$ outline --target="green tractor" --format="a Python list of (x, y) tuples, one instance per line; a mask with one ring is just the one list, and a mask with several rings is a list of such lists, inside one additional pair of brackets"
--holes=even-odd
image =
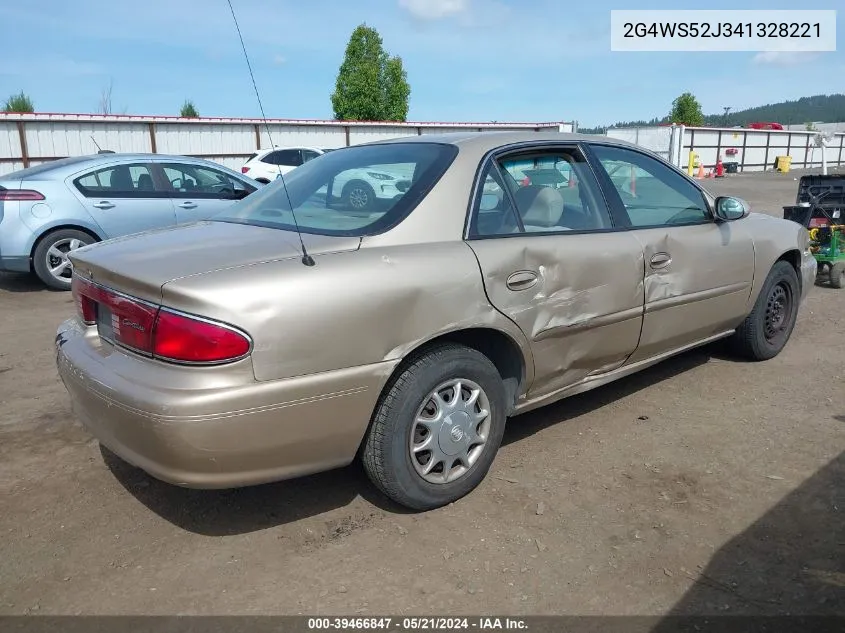
[(845, 287), (845, 176), (835, 175), (815, 175), (801, 177), (795, 206), (784, 206), (784, 218), (798, 222), (808, 229), (810, 238), (810, 249), (818, 264), (820, 277), (827, 273), (830, 286), (839, 289)]

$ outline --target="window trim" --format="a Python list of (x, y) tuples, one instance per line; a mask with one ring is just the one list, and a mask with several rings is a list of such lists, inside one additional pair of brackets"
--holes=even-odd
[[(78, 173), (71, 177), (71, 183), (78, 194), (87, 200), (98, 199), (103, 200), (110, 199), (133, 200), (160, 199), (170, 199), (170, 191), (162, 190), (156, 175), (155, 163), (148, 161), (133, 161), (129, 162), (117, 162), (98, 166), (92, 169)], [(132, 168), (137, 166), (146, 167), (153, 181), (154, 191), (142, 191), (92, 192), (80, 184), (81, 180), (98, 173), (112, 170), (122, 167)]]
[[(463, 236), (464, 242), (493, 239), (507, 239), (517, 237), (573, 236), (589, 234), (614, 233), (627, 230), (627, 227), (617, 225), (617, 219), (588, 154), (583, 141), (527, 141), (494, 148), (483, 156), (476, 171), (464, 225)], [(488, 164), (492, 162), (501, 173), (499, 160), (509, 155), (531, 152), (553, 152), (559, 150), (580, 151), (587, 171), (593, 178), (599, 203), (604, 203), (611, 223), (610, 227), (599, 229), (590, 229), (522, 232), (497, 235), (476, 235), (473, 230), (473, 219), (477, 212), (483, 192), (483, 182), (482, 175), (486, 173)], [(521, 220), (513, 197), (513, 193), (506, 189), (506, 193), (520, 224)]]
[[(643, 230), (659, 228), (665, 229), (670, 228), (714, 224), (717, 220), (707, 193), (697, 182), (684, 172), (655, 154), (635, 147), (595, 141), (585, 142), (588, 159), (593, 165), (594, 172), (598, 171), (601, 187), (607, 189), (605, 196), (613, 209), (612, 213), (623, 221), (629, 230)], [(627, 151), (655, 161), (690, 184), (700, 195), (704, 204), (704, 208), (708, 215), (707, 219), (699, 221), (672, 224), (634, 225), (615, 185), (594, 151), (595, 146), (605, 147)]]

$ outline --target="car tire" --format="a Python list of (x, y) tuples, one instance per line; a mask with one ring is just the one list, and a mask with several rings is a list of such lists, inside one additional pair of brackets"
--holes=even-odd
[(834, 288), (840, 289), (845, 287), (845, 262), (836, 262), (829, 267), (829, 283)]
[[(33, 270), (40, 280), (51, 289), (58, 290), (71, 290), (71, 266), (65, 254), (70, 251), (92, 243), (96, 241), (90, 234), (74, 229), (60, 229), (49, 233), (41, 238), (33, 253)], [(59, 265), (64, 265), (59, 275), (54, 272)]]
[[(477, 350), (454, 344), (442, 344), (431, 348), (407, 363), (393, 378), (380, 398), (362, 449), (362, 460), (369, 479), (390, 499), (413, 510), (428, 510), (454, 502), (472, 491), (485, 477), (500, 445), (506, 421), (505, 393), (501, 377), (494, 364)], [(460, 403), (454, 398), (459, 380), (462, 386)], [(427, 475), (422, 474), (429, 461), (440, 460), (431, 466)], [(434, 450), (414, 450), (427, 442)], [(440, 406), (436, 403), (433, 395), (440, 387)], [(480, 418), (486, 409), (488, 417)], [(471, 406), (473, 393), (477, 397)]]
[(791, 336), (797, 317), (801, 293), (798, 276), (792, 265), (785, 261), (779, 261), (771, 269), (751, 312), (737, 329), (730, 341), (730, 348), (740, 356), (753, 361), (764, 361), (775, 357), (782, 351)]
[(375, 206), (376, 195), (374, 189), (367, 183), (361, 180), (355, 180), (346, 184), (342, 191), (342, 198), (346, 207), (351, 210), (360, 212), (369, 211)]

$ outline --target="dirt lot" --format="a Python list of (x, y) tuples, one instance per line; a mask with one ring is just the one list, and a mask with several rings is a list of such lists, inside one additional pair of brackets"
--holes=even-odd
[[(718, 345), (678, 357), (637, 376), (510, 421), (503, 446), (486, 482), (460, 503), (422, 515), (402, 512), (374, 492), (358, 467), (289, 482), (235, 491), (189, 491), (162, 484), (103, 452), (72, 417), (54, 365), (53, 338), (57, 324), (74, 310), (69, 294), (48, 292), (26, 276), (3, 276), (0, 285), (0, 613), (53, 614), (488, 614), (845, 613), (845, 292), (817, 286), (803, 308), (791, 342), (780, 357), (756, 366), (733, 361)], [(797, 184), (791, 175), (735, 175), (713, 183), (713, 190), (739, 195), (776, 215), (794, 199)]]

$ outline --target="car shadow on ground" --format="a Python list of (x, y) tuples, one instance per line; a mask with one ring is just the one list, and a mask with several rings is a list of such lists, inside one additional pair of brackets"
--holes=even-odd
[[(705, 568), (687, 573), (696, 581), (651, 633), (666, 633), (679, 630), (679, 618), (689, 618), (687, 630), (717, 631), (740, 630), (739, 623), (720, 616), (845, 616), (845, 525), (842, 515), (845, 510), (845, 451), (805, 481), (749, 527), (718, 550)], [(764, 621), (747, 620), (744, 630), (757, 631)], [(776, 620), (768, 622), (770, 631), (787, 630), (787, 620), (779, 627)], [(808, 623), (802, 630), (821, 630)], [(702, 616), (709, 616), (709, 623), (704, 622)], [(789, 630), (800, 630), (790, 625)]]
[(358, 496), (363, 496), (377, 507), (388, 507), (389, 501), (374, 492), (368, 493), (369, 483), (361, 467), (356, 465), (319, 474), (282, 482), (229, 490), (202, 490), (182, 488), (159, 481), (100, 446), (104, 462), (122, 486), (147, 508), (171, 523), (187, 531), (207, 536), (226, 536), (249, 533), (294, 522), (347, 506)]
[(51, 290), (33, 274), (25, 273), (18, 273), (0, 272), (0, 291), (4, 291), (16, 293), (45, 292), (51, 292)]
[[(652, 367), (584, 393), (572, 396), (558, 402), (521, 415), (508, 422), (502, 444), (506, 445), (519, 441), (550, 426), (567, 421), (597, 410), (618, 400), (707, 363), (712, 358), (721, 358), (723, 354), (722, 347), (715, 343), (668, 359)], [(643, 411), (642, 415), (648, 415), (648, 411)]]
[[(413, 512), (387, 499), (371, 484), (358, 461), (346, 468), (283, 482), (231, 490), (193, 490), (170, 485), (157, 480), (127, 463), (106, 449), (101, 447), (104, 462), (124, 488), (149, 509), (168, 521), (188, 531), (211, 536), (223, 536), (252, 532), (322, 514), (348, 505), (359, 496), (382, 511), (396, 514)], [(632, 376), (519, 417), (508, 424), (503, 444), (509, 444), (529, 436), (553, 424), (562, 423), (707, 362), (711, 355), (709, 346), (670, 359)]]

